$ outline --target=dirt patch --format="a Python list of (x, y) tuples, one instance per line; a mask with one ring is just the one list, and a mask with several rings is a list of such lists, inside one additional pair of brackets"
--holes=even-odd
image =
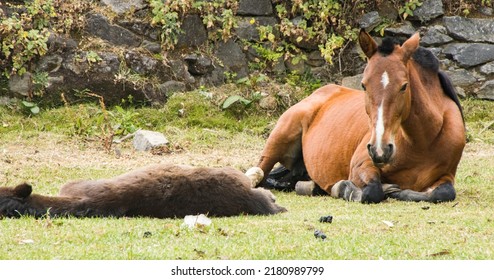
[[(168, 163), (215, 167), (230, 166), (244, 171), (257, 163), (265, 142), (261, 137), (256, 140), (249, 139), (249, 141), (242, 140), (241, 135), (236, 138), (224, 140), (221, 145), (205, 147), (198, 144), (188, 144), (183, 147), (172, 147), (159, 153), (134, 151), (130, 140), (120, 144), (114, 144), (110, 152), (105, 151), (98, 142), (88, 142), (48, 133), (43, 133), (36, 136), (36, 140), (23, 138), (13, 142), (0, 144), (0, 185), (4, 185), (11, 180), (23, 180), (17, 176), (19, 170), (25, 169), (36, 170), (48, 170), (56, 168), (71, 168), (95, 170), (115, 170), (119, 173), (154, 163)], [(468, 143), (463, 154), (463, 160), (490, 157), (494, 157), (494, 146), (481, 143)]]
[(31, 139), (18, 139), (14, 142), (0, 144), (0, 186), (7, 181), (6, 174), (10, 174), (10, 180), (20, 169), (40, 170), (58, 168), (99, 169), (112, 169), (124, 171), (155, 163), (165, 163), (184, 164), (196, 166), (208, 166), (212, 167), (231, 166), (243, 171), (256, 164), (262, 149), (264, 142), (254, 143), (248, 143), (233, 146), (236, 139), (225, 140), (224, 147), (202, 147), (198, 145), (189, 145), (185, 147), (172, 147), (168, 150), (164, 150), (160, 152), (140, 152), (133, 150), (131, 139), (121, 144), (114, 144), (109, 152), (103, 149), (99, 142), (88, 142), (47, 133), (37, 135), (35, 141)]

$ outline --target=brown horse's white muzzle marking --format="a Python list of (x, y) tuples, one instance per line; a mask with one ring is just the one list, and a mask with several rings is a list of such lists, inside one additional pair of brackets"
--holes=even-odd
[(393, 144), (390, 144), (384, 145), (378, 149), (375, 145), (374, 145), (370, 143), (366, 145), (368, 150), (369, 155), (373, 162), (375, 166), (380, 167), (384, 166), (384, 165), (389, 163), (394, 153), (395, 149)]

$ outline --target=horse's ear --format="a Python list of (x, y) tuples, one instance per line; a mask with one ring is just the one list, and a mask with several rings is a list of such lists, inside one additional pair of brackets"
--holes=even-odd
[(376, 53), (378, 46), (376, 42), (365, 30), (366, 29), (361, 29), (359, 35), (359, 43), (362, 50), (367, 57), (370, 58)]
[(415, 33), (415, 34), (403, 43), (401, 48), (403, 52), (403, 61), (406, 62), (407, 62), (416, 50), (418, 49), (420, 41), (420, 37), (419, 33)]
[(29, 196), (32, 192), (32, 186), (26, 183), (24, 183), (19, 185), (14, 188), (14, 194), (16, 197), (25, 198)]

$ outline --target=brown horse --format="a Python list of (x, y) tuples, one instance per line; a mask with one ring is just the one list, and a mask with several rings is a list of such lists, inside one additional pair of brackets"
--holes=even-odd
[[(431, 52), (419, 46), (420, 35), (416, 34), (400, 45), (386, 38), (380, 46), (364, 31), (359, 33), (359, 43), (368, 60), (362, 79), (363, 91), (332, 85), (322, 87), (303, 100), (287, 110), (280, 118), (267, 141), (258, 165), (267, 174), (277, 162), (289, 170), (291, 178), (301, 178), (305, 171), (310, 179), (313, 193), (321, 189), (335, 197), (367, 203), (377, 203), (389, 197), (401, 200), (438, 202), (455, 200), (456, 195), (454, 185), (455, 173), (465, 145), (465, 130), (461, 106), (449, 79), (439, 69), (439, 62)], [(295, 188), (305, 185), (299, 182)]]

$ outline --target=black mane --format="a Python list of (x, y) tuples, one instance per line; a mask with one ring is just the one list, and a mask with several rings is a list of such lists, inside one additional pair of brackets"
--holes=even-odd
[(393, 37), (385, 37), (382, 41), (381, 45), (378, 46), (378, 51), (381, 55), (386, 56), (392, 54), (396, 45), (401, 45), (403, 42)]
[[(450, 98), (455, 102), (459, 109), (463, 119), (464, 119), (463, 111), (460, 103), (458, 95), (451, 81), (447, 75), (439, 69), (440, 67), (439, 61), (433, 53), (429, 50), (423, 47), (419, 47), (412, 56), (413, 60), (423, 68), (437, 73), (440, 83), (446, 95)], [(378, 51), (381, 55), (386, 56), (392, 54), (396, 45), (401, 45), (403, 42), (393, 37), (387, 37), (383, 39), (382, 44), (378, 47)]]

